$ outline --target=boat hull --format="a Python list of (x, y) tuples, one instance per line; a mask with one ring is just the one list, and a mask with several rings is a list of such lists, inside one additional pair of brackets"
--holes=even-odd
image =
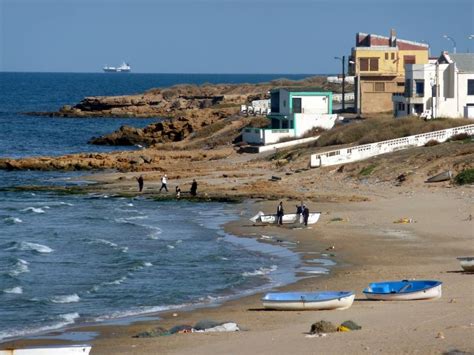
[[(277, 214), (259, 214), (250, 219), (254, 222), (259, 222), (269, 224), (277, 224)], [(283, 224), (289, 224), (300, 223), (300, 214), (285, 214), (282, 220)], [(317, 223), (320, 217), (321, 213), (319, 212), (313, 212), (309, 214), (308, 220), (308, 224), (313, 224)]]
[(440, 182), (447, 181), (452, 179), (452, 172), (450, 171), (446, 171), (441, 173), (427, 179), (426, 181), (427, 183)]
[(429, 299), (436, 299), (442, 297), (442, 283), (438, 281), (428, 281), (431, 283), (425, 285), (423, 281), (405, 281), (399, 281), (371, 284), (368, 288), (363, 291), (367, 298), (373, 300), (398, 301), (422, 300)]
[(60, 346), (37, 348), (11, 349), (4, 350), (0, 350), (0, 355), (66, 355), (70, 354), (72, 355), (76, 354), (87, 355), (89, 354), (92, 347), (87, 345), (79, 345), (77, 346)]
[(460, 262), (460, 264), (464, 271), (473, 272), (474, 272), (474, 257), (459, 257), (457, 258)]
[[(285, 300), (284, 298), (278, 299), (273, 299), (272, 295), (286, 295), (284, 294), (267, 294), (262, 300), (263, 306), (265, 309), (298, 311), (305, 310), (342, 310), (350, 308), (355, 298), (355, 294), (351, 292), (345, 292), (344, 294), (334, 298), (324, 299), (313, 299), (310, 297), (306, 298), (302, 297), (298, 299), (291, 297)], [(307, 293), (307, 295), (313, 296), (321, 293)]]

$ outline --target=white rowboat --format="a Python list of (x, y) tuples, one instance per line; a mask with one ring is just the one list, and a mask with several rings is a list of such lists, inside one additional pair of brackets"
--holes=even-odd
[[(265, 214), (261, 211), (249, 220), (255, 223), (257, 222), (269, 224), (277, 224), (277, 214)], [(300, 222), (300, 214), (284, 214), (282, 220), (283, 224), (291, 224)], [(308, 224), (313, 224), (317, 223), (320, 217), (321, 212), (310, 212), (308, 219)]]
[(262, 299), (263, 305), (265, 309), (284, 310), (341, 310), (349, 308), (353, 303), (355, 296), (354, 292), (348, 291), (324, 291), (322, 292), (290, 292), (268, 293)]
[(70, 355), (88, 355), (92, 347), (89, 345), (74, 345), (70, 346), (56, 346), (37, 348), (8, 349), (0, 350), (0, 355)]
[(363, 292), (368, 299), (377, 300), (403, 301), (412, 300), (433, 299), (442, 297), (442, 282), (434, 280), (402, 280), (400, 281), (391, 281), (372, 283)]

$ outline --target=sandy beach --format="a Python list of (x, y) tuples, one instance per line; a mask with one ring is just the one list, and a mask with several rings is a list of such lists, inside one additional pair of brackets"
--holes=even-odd
[[(316, 258), (321, 254), (331, 254), (337, 265), (331, 268), (329, 275), (316, 275), (280, 289), (284, 290), (352, 290), (356, 292), (356, 300), (350, 309), (341, 311), (263, 311), (259, 294), (226, 302), (218, 307), (202, 308), (187, 312), (178, 311), (159, 315), (163, 319), (124, 325), (104, 325), (75, 328), (77, 332), (92, 331), (100, 333), (97, 338), (89, 342), (93, 347), (91, 354), (199, 354), (220, 353), (245, 354), (384, 353), (443, 353), (453, 351), (474, 352), (474, 306), (472, 274), (463, 273), (455, 257), (474, 254), (474, 230), (472, 221), (474, 194), (472, 187), (451, 187), (446, 182), (438, 185), (397, 187), (390, 185), (360, 186), (356, 193), (367, 201), (345, 203), (306, 201), (311, 210), (321, 210), (323, 214), (318, 224), (306, 229), (270, 226), (254, 226), (247, 218), (253, 211), (274, 209), (278, 201), (251, 201), (252, 211), (244, 211), (241, 219), (225, 226), (227, 231), (238, 236), (258, 238), (262, 235), (274, 236), (277, 240), (297, 242), (296, 252), (301, 253), (302, 266), (307, 259)], [(371, 282), (398, 279), (435, 279), (443, 282), (443, 297), (437, 300), (384, 302), (367, 301), (361, 291)], [(202, 319), (237, 322), (242, 331), (233, 333), (196, 334), (180, 334), (151, 338), (132, 338), (136, 333), (159, 326), (167, 328), (180, 324), (193, 324)], [(325, 320), (338, 324), (350, 319), (363, 327), (358, 331), (329, 334), (325, 337), (313, 338), (305, 337), (313, 322)], [(52, 340), (16, 341), (15, 346), (37, 344), (51, 344)], [(290, 211), (298, 201), (284, 199), (284, 204)], [(411, 218), (413, 223), (402, 224), (393, 223), (402, 218)]]

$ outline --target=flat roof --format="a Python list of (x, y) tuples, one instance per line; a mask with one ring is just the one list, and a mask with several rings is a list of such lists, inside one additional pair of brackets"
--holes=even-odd
[(331, 93), (333, 92), (324, 90), (320, 87), (282, 87), (280, 88), (276, 88), (271, 90), (271, 92), (273, 92), (281, 90), (285, 90), (289, 92), (308, 92), (327, 93)]

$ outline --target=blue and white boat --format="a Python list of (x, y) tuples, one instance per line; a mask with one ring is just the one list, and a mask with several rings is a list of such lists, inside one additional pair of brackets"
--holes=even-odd
[(368, 299), (379, 300), (415, 300), (440, 298), (442, 294), (442, 282), (434, 280), (402, 280), (398, 281), (390, 281), (374, 283), (371, 283), (363, 292)]
[(353, 303), (355, 296), (354, 292), (350, 291), (324, 291), (320, 292), (288, 292), (268, 293), (261, 299), (263, 303), (264, 308), (268, 309), (283, 310), (330, 310), (334, 309), (341, 310), (349, 308)]

